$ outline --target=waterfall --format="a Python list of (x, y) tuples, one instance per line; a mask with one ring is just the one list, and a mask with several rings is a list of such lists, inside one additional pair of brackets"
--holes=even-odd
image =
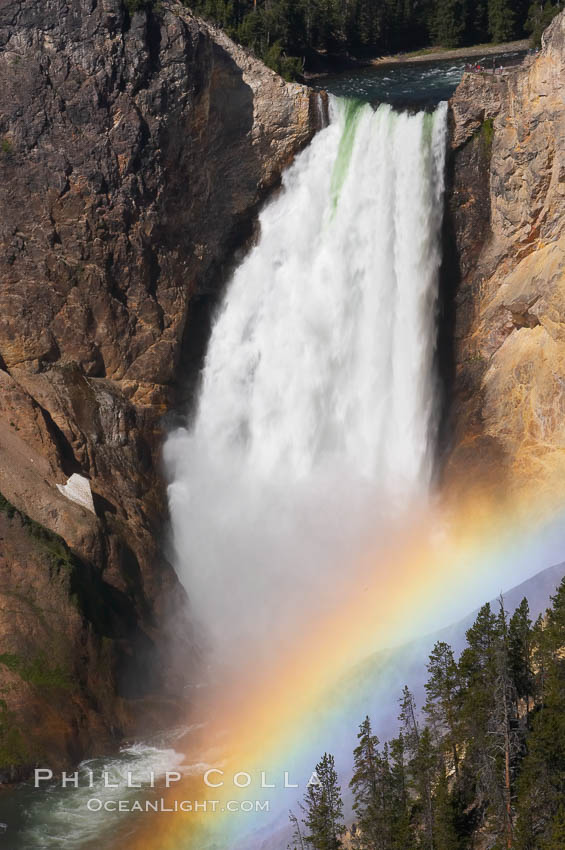
[(294, 618), (339, 597), (347, 563), (377, 526), (427, 493), (431, 482), (435, 423), (434, 359), (446, 129), (446, 104), (431, 113), (397, 113), (384, 104), (376, 110), (357, 101), (330, 100), (330, 122), (284, 174), (282, 189), (260, 214), (260, 239), (233, 275), (215, 319), (201, 381), (197, 411), (191, 425), (170, 435), (164, 447), (177, 568), (210, 641), (224, 655), (256, 643), (258, 634), (286, 640)]

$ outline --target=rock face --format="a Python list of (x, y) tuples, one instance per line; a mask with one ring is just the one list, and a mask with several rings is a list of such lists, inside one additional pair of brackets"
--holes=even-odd
[(541, 52), (517, 70), (500, 76), (466, 74), (451, 102), (452, 144), (449, 215), (457, 250), (458, 267), (451, 272), (460, 277), (455, 306), (455, 326), (454, 441), (446, 476), (453, 481), (463, 470), (485, 481), (504, 483), (512, 491), (522, 491), (534, 480), (548, 492), (561, 493), (565, 479), (565, 161), (565, 14), (560, 14), (545, 33)]
[[(183, 593), (160, 547), (166, 510), (159, 468), (160, 417), (179, 397), (185, 362), (202, 346), (190, 319), (201, 299), (218, 290), (233, 250), (249, 235), (257, 206), (299, 148), (308, 142), (320, 122), (318, 97), (301, 86), (288, 84), (177, 3), (166, 0), (131, 14), (121, 0), (2, 0), (0, 13), (0, 490), (7, 506), (0, 516), (0, 692), (14, 724), (35, 723), (38, 737), (24, 758), (33, 759), (41, 749), (39, 715), (57, 714), (63, 681), (74, 680), (72, 706), (59, 714), (58, 734), (47, 744), (63, 763), (134, 729), (135, 720), (175, 702), (194, 656)], [(60, 489), (74, 473), (90, 480), (96, 514), (67, 498)], [(29, 668), (51, 652), (55, 686), (36, 687)], [(35, 522), (57, 535), (46, 548)], [(63, 566), (52, 555), (53, 545), (61, 555)], [(46, 722), (45, 736), (55, 734)]]

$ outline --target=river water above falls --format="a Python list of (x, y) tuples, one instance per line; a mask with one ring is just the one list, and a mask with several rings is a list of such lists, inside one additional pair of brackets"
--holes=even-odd
[[(256, 673), (309, 621), (333, 606), (352, 579), (343, 565), (355, 562), (380, 522), (382, 535), (398, 513), (427, 498), (432, 479), (436, 418), (434, 361), (446, 129), (445, 103), (433, 113), (401, 114), (385, 104), (376, 110), (359, 101), (331, 99), (329, 124), (284, 174), (282, 191), (261, 211), (259, 241), (235, 272), (216, 317), (205, 364), (196, 414), (186, 427), (169, 436), (166, 446), (176, 570), (187, 588), (215, 677), (230, 673), (232, 689), (239, 679), (252, 691), (249, 662)], [(0, 818), (9, 824), (0, 844), (14, 850), (77, 850), (94, 842), (100, 850), (114, 846), (111, 837), (122, 815), (88, 812), (89, 788), (34, 792), (28, 787), (0, 800)], [(178, 747), (175, 738), (128, 747), (110, 766), (123, 777), (114, 799), (134, 796), (122, 784), (128, 770), (160, 774), (202, 754), (191, 749), (189, 733)], [(298, 766), (303, 770), (315, 755), (303, 749)], [(220, 848), (230, 850), (231, 838)]]
[(427, 108), (451, 97), (460, 81), (468, 63), (482, 66), (488, 71), (492, 69), (494, 63), (496, 67), (511, 67), (522, 61), (526, 51), (517, 52), (432, 61), (404, 62), (378, 65), (326, 76), (316, 81), (316, 87), (328, 91), (337, 96), (355, 98), (373, 103), (388, 103), (401, 107)]

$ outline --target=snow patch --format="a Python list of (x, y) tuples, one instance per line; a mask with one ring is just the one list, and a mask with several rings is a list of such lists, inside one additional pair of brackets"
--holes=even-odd
[(57, 488), (67, 499), (80, 505), (94, 514), (96, 514), (89, 480), (85, 477), (75, 473), (70, 477), (65, 485), (56, 484)]

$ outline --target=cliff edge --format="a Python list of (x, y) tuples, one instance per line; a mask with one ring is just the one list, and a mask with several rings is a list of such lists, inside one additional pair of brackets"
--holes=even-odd
[[(318, 97), (302, 86), (289, 84), (173, 0), (146, 5), (139, 11), (119, 0), (5, 0), (0, 5), (0, 464), (0, 724), (0, 768), (13, 772), (43, 756), (65, 763), (110, 745), (153, 713), (162, 725), (165, 705), (174, 706), (191, 671), (197, 642), (189, 627), (187, 601), (160, 547), (167, 507), (159, 471), (160, 417), (176, 400), (194, 344), (190, 316), (198, 297), (221, 286), (225, 264), (249, 233), (257, 206), (296, 152), (308, 142), (320, 122)], [(69, 477), (87, 494), (83, 503), (69, 499)]]
[(451, 271), (460, 278), (455, 303), (454, 443), (447, 468), (447, 479), (453, 481), (464, 471), (497, 487), (501, 485), (513, 492), (525, 490), (533, 483), (550, 498), (560, 496), (565, 478), (565, 254), (565, 13), (558, 15), (544, 34), (541, 52), (517, 69), (499, 75), (466, 73), (450, 103), (452, 151), (450, 169), (449, 220), (456, 248), (457, 264)]

